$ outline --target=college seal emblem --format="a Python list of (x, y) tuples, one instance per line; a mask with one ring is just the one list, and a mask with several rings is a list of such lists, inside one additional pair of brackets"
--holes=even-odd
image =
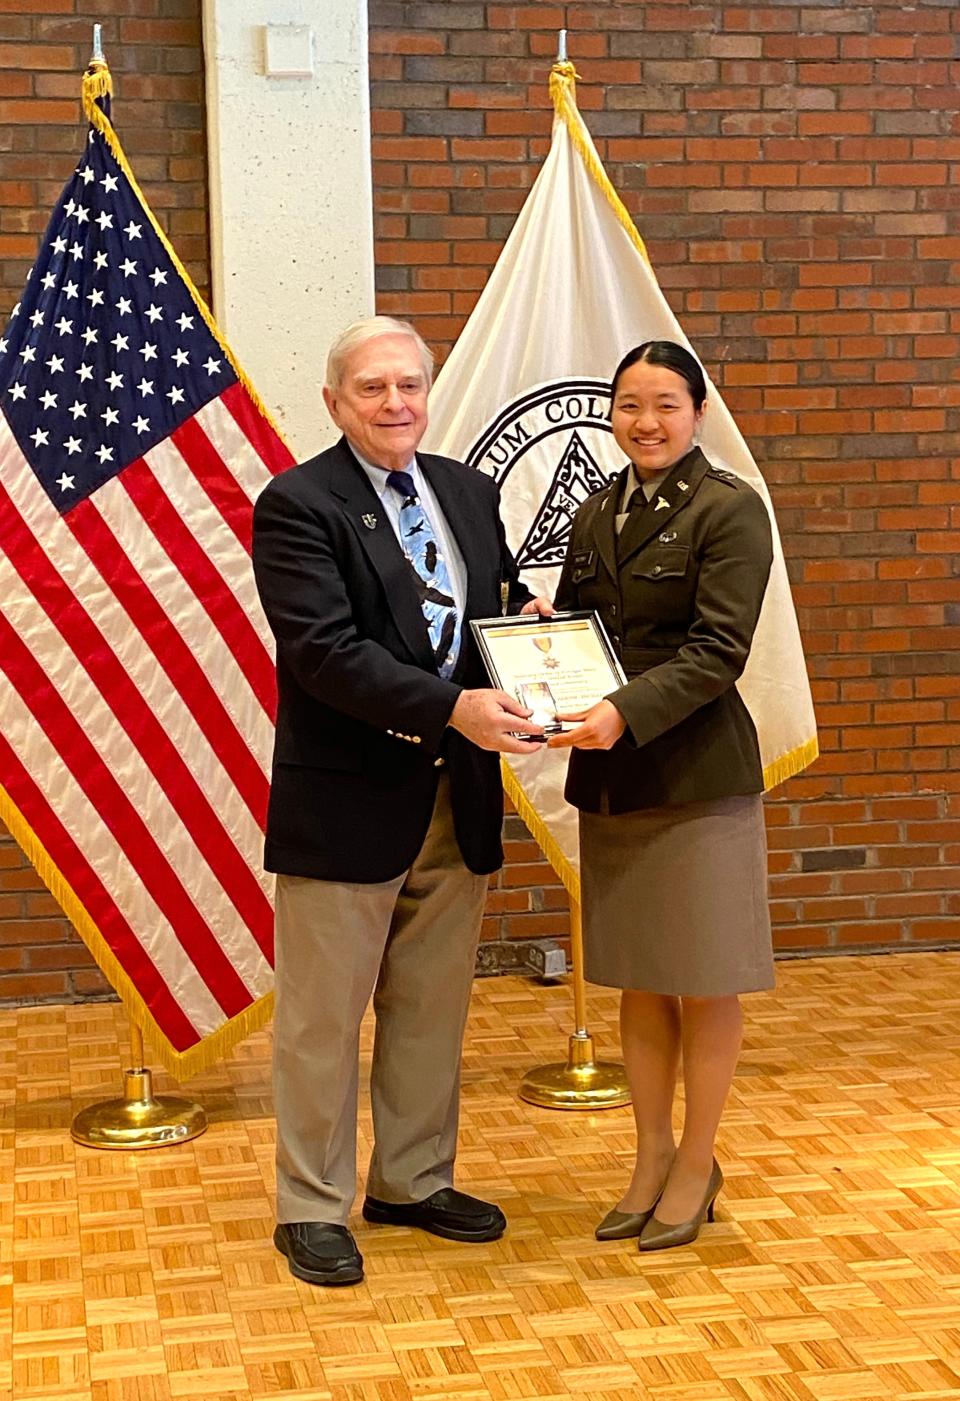
[[(608, 380), (572, 377), (536, 385), (503, 407), (480, 433), (465, 455), (466, 464), (494, 477), (501, 489), (501, 511), (509, 543), (521, 570), (557, 570), (563, 561), (573, 520), (582, 501), (608, 484), (625, 463), (613, 438), (608, 418), (610, 387)], [(544, 580), (544, 587), (552, 586), (552, 581)]]

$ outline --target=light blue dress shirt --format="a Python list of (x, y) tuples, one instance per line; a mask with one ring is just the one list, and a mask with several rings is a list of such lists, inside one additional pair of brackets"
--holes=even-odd
[[(437, 542), (446, 562), (456, 608), (462, 626), (466, 601), (467, 578), (465, 565), (459, 548), (427, 479), (414, 458), (404, 469), (411, 475), (424, 511), (438, 538)], [(366, 474), (381, 503), (383, 509), (402, 548), (399, 520), (402, 501), (400, 494), (386, 483), (389, 470), (370, 464), (350, 442), (351, 451)]]

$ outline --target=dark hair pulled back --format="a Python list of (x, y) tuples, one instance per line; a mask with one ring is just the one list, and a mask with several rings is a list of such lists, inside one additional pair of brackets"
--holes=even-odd
[(650, 340), (628, 351), (616, 368), (611, 385), (611, 408), (619, 379), (623, 373), (637, 363), (642, 362), (667, 368), (682, 377), (688, 386), (695, 409), (699, 411), (706, 399), (707, 391), (705, 378), (701, 366), (692, 353), (682, 346), (669, 340)]

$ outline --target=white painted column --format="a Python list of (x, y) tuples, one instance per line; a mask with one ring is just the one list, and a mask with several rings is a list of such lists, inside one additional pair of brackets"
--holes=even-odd
[[(327, 347), (348, 322), (374, 310), (374, 277), (366, 0), (203, 0), (208, 134), (213, 311), (224, 333), (298, 459), (312, 455), (336, 436), (320, 398)], [(284, 76), (271, 75), (267, 67), (291, 70)]]

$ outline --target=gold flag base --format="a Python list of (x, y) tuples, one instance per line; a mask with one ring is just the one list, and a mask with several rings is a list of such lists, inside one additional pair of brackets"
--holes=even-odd
[(532, 1069), (523, 1077), (518, 1092), (521, 1099), (536, 1106), (557, 1109), (599, 1109), (620, 1107), (630, 1103), (630, 1093), (623, 1066), (615, 1063), (594, 1061), (593, 1037), (585, 1032), (574, 1032), (569, 1039), (569, 1058), (566, 1064), (553, 1064)]
[(74, 1141), (85, 1146), (101, 1149), (140, 1150), (187, 1142), (203, 1133), (208, 1126), (202, 1105), (172, 1096), (153, 1097), (151, 1070), (140, 1068), (125, 1071), (125, 1097), (94, 1104), (79, 1112), (71, 1125), (71, 1135)]
[(201, 1105), (173, 1096), (153, 1096), (151, 1071), (143, 1066), (144, 1046), (142, 1033), (138, 1027), (130, 1026), (132, 1068), (124, 1072), (124, 1097), (94, 1104), (79, 1112), (71, 1125), (71, 1136), (78, 1144), (99, 1149), (136, 1151), (187, 1142), (203, 1133), (207, 1127), (205, 1111)]

